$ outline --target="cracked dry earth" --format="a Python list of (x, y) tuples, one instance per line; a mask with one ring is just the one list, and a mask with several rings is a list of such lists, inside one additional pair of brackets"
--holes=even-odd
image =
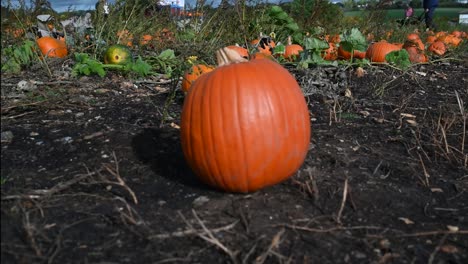
[(416, 66), (405, 72), (387, 66), (371, 67), (360, 79), (350, 67), (316, 67), (305, 70), (290, 69), (306, 94), (312, 121), (312, 133), (309, 153), (303, 165), (295, 175), (281, 184), (248, 194), (223, 193), (200, 184), (184, 161), (180, 145), (178, 125), (183, 97), (175, 82), (154, 79), (135, 81), (111, 74), (105, 77), (49, 78), (27, 71), (18, 76), (2, 75), (1, 224), (1, 263), (468, 263), (468, 184), (466, 123), (468, 99), (468, 64), (449, 61)]

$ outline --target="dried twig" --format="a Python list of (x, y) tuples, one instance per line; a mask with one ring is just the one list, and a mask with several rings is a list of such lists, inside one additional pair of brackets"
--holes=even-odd
[[(113, 199), (120, 201), (125, 204), (126, 212), (122, 209), (118, 208), (118, 211), (121, 215), (122, 222), (126, 224), (128, 222), (133, 225), (139, 225), (144, 224), (144, 222), (136, 210), (127, 203), (126, 199), (125, 199), (121, 197), (117, 196)], [(138, 218), (139, 220), (136, 219)]]
[(421, 237), (425, 236), (446, 235), (444, 234), (453, 235), (468, 235), (468, 230), (460, 230), (456, 231), (446, 230), (439, 230), (427, 231), (411, 233), (405, 233), (401, 230), (391, 229), (385, 227), (375, 226), (350, 226), (348, 227), (338, 226), (327, 228), (312, 228), (300, 226), (286, 224), (282, 226), (295, 230), (311, 232), (316, 233), (327, 233), (339, 231), (360, 230), (382, 230), (386, 232), (393, 232), (394, 235), (387, 234), (386, 236), (378, 235), (367, 234), (366, 236), (370, 238), (386, 238), (390, 236), (395, 237)]
[(4, 196), (0, 199), (2, 200), (23, 199), (39, 199), (47, 196), (47, 197), (60, 192), (81, 181), (95, 174), (94, 172), (89, 172), (91, 173), (84, 174), (80, 174), (72, 179), (66, 182), (60, 183), (49, 189), (43, 189), (35, 190), (31, 191), (32, 192), (28, 194), (12, 195)]
[[(156, 239), (166, 239), (174, 237), (182, 237), (196, 235), (205, 231), (203, 230), (191, 228), (183, 231), (179, 231), (165, 234), (157, 234), (148, 236), (147, 239), (151, 240)], [(231, 229), (240, 221), (236, 221), (228, 225), (217, 228), (214, 228), (210, 230), (213, 233), (217, 233), (222, 231), (226, 231)]]
[(429, 180), (430, 176), (427, 171), (424, 163), (421, 156), (418, 151), (417, 155), (418, 154), (421, 165), (423, 169), (423, 171), (425, 178), (424, 183), (425, 187), (429, 187), (430, 185)]
[(117, 185), (122, 187), (129, 193), (132, 198), (133, 202), (138, 205), (138, 200), (134, 192), (133, 191), (123, 180), (120, 175), (118, 161), (115, 152), (113, 152), (113, 156), (115, 164), (114, 168), (113, 166), (112, 168), (110, 164), (104, 164), (103, 167), (112, 175), (117, 179), (117, 182), (113, 182), (109, 181), (104, 183)]
[[(1, 113), (4, 114), (5, 114), (11, 110), (15, 108), (26, 107), (41, 104), (49, 101), (46, 100), (42, 100), (44, 101), (38, 101), (30, 103), (19, 104), (1, 108)], [(2, 86), (3, 88), (3, 83)]]
[[(205, 225), (201, 219), (198, 216), (195, 210), (192, 209), (192, 213), (197, 222), (200, 226), (204, 232), (200, 232), (196, 233), (199, 237), (208, 242), (214, 245), (220, 249), (230, 257), (231, 261), (235, 264), (239, 262), (237, 258), (238, 251), (232, 251), (219, 241), (213, 234)], [(187, 221), (183, 215), (179, 212), (179, 214), (186, 224), (193, 230), (195, 230), (195, 228)]]
[(345, 181), (343, 191), (343, 196), (340, 208), (337, 214), (337, 215), (336, 219), (337, 223), (341, 224), (341, 220), (342, 212), (343, 212), (346, 201), (348, 194), (348, 178), (346, 178)]
[(448, 234), (445, 234), (441, 239), (438, 244), (434, 249), (434, 250), (430, 255), (428, 260), (428, 264), (432, 264), (438, 251), (439, 251), (443, 244), (446, 240), (448, 236)]
[(29, 212), (24, 212), (23, 225), (26, 235), (31, 247), (34, 251), (36, 255), (36, 256), (40, 257), (42, 256), (42, 252), (37, 243), (35, 237), (35, 228), (31, 223), (29, 217)]
[(273, 253), (273, 249), (276, 248), (278, 248), (281, 242), (281, 236), (284, 234), (285, 230), (283, 227), (272, 239), (272, 240), (269, 246), (265, 252), (263, 254), (256, 258), (255, 264), (263, 264), (268, 256)]
[(85, 218), (65, 226), (64, 227), (60, 229), (59, 233), (56, 238), (55, 241), (55, 246), (54, 250), (50, 255), (47, 262), (49, 264), (54, 263), (54, 260), (60, 251), (62, 247), (61, 246), (64, 232), (68, 229), (72, 227), (87, 221), (95, 219), (95, 217), (91, 217), (89, 218)]
[(464, 104), (463, 100), (460, 97), (457, 91), (455, 91), (455, 93), (457, 101), (463, 120), (463, 130), (461, 143), (461, 147), (460, 149), (463, 154), (464, 152), (465, 145), (466, 131), (466, 123), (468, 115), (465, 113)]
[(314, 198), (314, 202), (317, 203), (319, 199), (319, 191), (316, 180), (315, 179), (312, 172), (314, 171), (311, 167), (307, 167), (306, 170), (306, 171), (308, 174), (310, 181), (312, 185), (312, 190), (310, 190), (310, 187), (308, 183), (307, 184), (309, 191), (311, 191)]

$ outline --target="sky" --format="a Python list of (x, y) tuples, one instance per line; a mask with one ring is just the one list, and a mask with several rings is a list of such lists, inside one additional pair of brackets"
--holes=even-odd
[[(51, 2), (52, 7), (55, 11), (60, 12), (66, 11), (70, 8), (73, 10), (94, 10), (95, 8), (95, 4), (99, 1), (97, 0), (49, 0), (50, 4)], [(12, 5), (14, 6), (18, 6), (19, 1), (17, 0), (11, 0)], [(2, 6), (6, 6), (7, 0), (2, 0)], [(110, 4), (116, 0), (107, 0)], [(31, 1), (29, 0), (24, 0), (27, 4)]]
[[(48, 0), (51, 4), (53, 9), (57, 12), (62, 12), (66, 11), (70, 8), (72, 10), (95, 10), (95, 5), (99, 0)], [(2, 6), (7, 6), (7, 2), (11, 2), (13, 6), (19, 6), (19, 0), (1, 0)], [(221, 0), (206, 0), (207, 3), (213, 3), (213, 6), (217, 6)], [(185, 0), (185, 3), (192, 6), (196, 3), (196, 0)], [(264, 0), (271, 2), (285, 2), (289, 0)], [(27, 4), (31, 2), (31, 0), (21, 0)], [(176, 0), (162, 0), (168, 3), (172, 1), (178, 1)], [(106, 0), (110, 3), (115, 3), (115, 0)], [(178, 0), (183, 3), (184, 0)], [(257, 0), (260, 1), (265, 1), (263, 0)]]
[[(66, 11), (70, 8), (73, 10), (94, 10), (95, 8), (95, 4), (99, 1), (97, 0), (48, 0), (51, 4), (53, 9), (57, 12), (61, 12)], [(19, 6), (19, 1), (17, 0), (10, 0), (13, 6)], [(184, 1), (188, 4), (193, 4), (197, 1), (195, 0), (186, 0)], [(2, 6), (6, 6), (8, 1), (9, 0), (1, 0)], [(109, 3), (113, 3), (116, 1), (114, 0), (108, 0)], [(29, 4), (30, 0), (29, 0), (22, 0)], [(211, 0), (211, 1), (216, 2), (218, 1), (216, 0)], [(169, 2), (172, 0), (165, 0)], [(206, 1), (210, 2), (210, 0)]]

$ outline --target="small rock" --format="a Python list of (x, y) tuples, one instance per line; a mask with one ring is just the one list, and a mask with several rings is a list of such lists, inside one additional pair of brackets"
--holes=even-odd
[(61, 139), (62, 143), (66, 144), (70, 143), (74, 142), (73, 141), (72, 137), (66, 136), (68, 137), (65, 137)]
[(201, 196), (197, 198), (193, 201), (193, 206), (196, 207), (197, 207), (201, 206), (209, 201), (209, 198), (205, 196)]
[(358, 259), (364, 259), (368, 257), (363, 253), (358, 251), (355, 251), (354, 253), (353, 251), (353, 255)]
[(12, 131), (3, 131), (5, 132), (1, 132), (1, 142), (4, 143), (10, 143), (13, 139), (14, 136), (13, 135)]
[(32, 91), (36, 89), (37, 89), (37, 85), (30, 81), (23, 80), (19, 82), (18, 81), (17, 88), (20, 91)]

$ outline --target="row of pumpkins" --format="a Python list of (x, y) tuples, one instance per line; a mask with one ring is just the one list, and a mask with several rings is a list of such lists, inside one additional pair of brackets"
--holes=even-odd
[[(329, 47), (321, 52), (323, 59), (331, 61), (338, 60), (362, 59), (367, 58), (370, 62), (383, 63), (387, 62), (385, 58), (388, 53), (404, 49), (408, 52), (411, 63), (423, 63), (429, 60), (428, 53), (440, 56), (444, 55), (449, 48), (457, 47), (462, 43), (463, 39), (468, 39), (468, 36), (466, 32), (456, 30), (450, 33), (442, 31), (435, 33), (429, 32), (424, 44), (419, 33), (411, 33), (407, 35), (404, 43), (391, 43), (384, 40), (373, 42), (369, 45), (365, 51), (353, 50), (348, 52), (341, 44), (340, 35), (325, 35), (324, 40), (328, 42)], [(250, 53), (248, 49), (237, 45), (231, 45), (226, 47), (235, 51), (241, 56), (245, 58), (252, 59), (273, 58), (272, 50), (276, 45), (274, 41), (270, 38), (264, 38), (263, 40), (267, 39), (267, 42), (261, 44), (262, 38), (251, 41), (251, 47), (255, 47), (255, 52)], [(204, 73), (212, 71), (215, 67), (211, 65), (199, 64), (195, 64), (185, 73), (182, 83), (182, 90), (186, 93), (190, 89), (192, 82)], [(304, 50), (302, 46), (298, 44), (293, 44), (289, 36), (283, 53), (278, 55), (283, 57), (287, 61), (294, 61), (298, 59), (300, 54)]]

